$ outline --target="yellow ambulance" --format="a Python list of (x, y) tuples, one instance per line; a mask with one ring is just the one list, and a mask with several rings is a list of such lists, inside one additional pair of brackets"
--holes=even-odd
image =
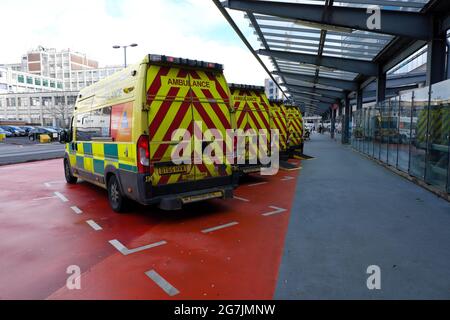
[[(251, 130), (255, 133), (258, 139), (265, 139), (267, 146), (266, 154), (270, 155), (270, 136), (271, 124), (270, 104), (265, 92), (265, 87), (240, 84), (229, 84), (231, 94), (233, 110), (232, 122), (235, 129), (240, 130), (245, 133)], [(262, 145), (258, 143), (255, 144), (250, 141), (251, 137), (249, 135), (245, 143), (245, 153), (243, 161), (237, 163), (238, 169), (241, 175), (259, 172), (262, 167), (267, 167), (267, 164), (262, 164), (258, 155), (259, 149)], [(266, 135), (260, 134), (266, 132)]]
[(287, 112), (287, 122), (289, 135), (288, 142), (288, 147), (290, 156), (294, 155), (297, 151), (303, 153), (304, 142), (303, 137), (303, 118), (300, 110), (298, 106), (293, 105), (289, 104), (284, 104)]
[(271, 120), (271, 129), (278, 130), (279, 134), (279, 143), (280, 159), (287, 160), (288, 156), (288, 141), (289, 135), (287, 119), (287, 111), (284, 105), (282, 100), (269, 100), (270, 104)]
[[(225, 131), (232, 128), (230, 106), (230, 93), (223, 72), (223, 66), (219, 64), (159, 55), (148, 55), (142, 61), (82, 90), (77, 99), (71, 126), (64, 140), (66, 147), (64, 162), (65, 176), (68, 183), (76, 183), (78, 178), (107, 189), (109, 202), (113, 210), (120, 212), (126, 210), (126, 204), (130, 199), (145, 205), (156, 204), (164, 210), (179, 210), (183, 204), (216, 198), (231, 198), (239, 177), (225, 158), (220, 163), (205, 161), (203, 150), (210, 144), (223, 142), (203, 135), (209, 129), (216, 129), (225, 137)], [(174, 162), (174, 156), (180, 143), (193, 144), (195, 139), (201, 139), (201, 150), (193, 146), (182, 163)], [(181, 138), (179, 142), (172, 139), (172, 133), (182, 128), (189, 138)], [(199, 132), (201, 137), (193, 136)]]

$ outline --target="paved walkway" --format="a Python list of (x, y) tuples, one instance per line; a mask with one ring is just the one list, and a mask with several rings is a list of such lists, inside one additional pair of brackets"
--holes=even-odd
[[(294, 201), (275, 297), (277, 299), (422, 299), (450, 298), (450, 204), (427, 191), (400, 177), (353, 151), (348, 147), (332, 141), (329, 137), (315, 134), (305, 148), (305, 153), (317, 158), (303, 162), (303, 169), (297, 184), (296, 197)], [(381, 290), (368, 290), (366, 270), (371, 264), (381, 267)]]

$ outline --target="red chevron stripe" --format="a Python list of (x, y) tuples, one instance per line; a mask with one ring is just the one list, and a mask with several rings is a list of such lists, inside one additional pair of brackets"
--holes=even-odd
[(218, 78), (211, 72), (205, 72), (205, 73), (210, 80), (215, 82), (216, 89), (223, 100), (228, 102), (230, 99), (230, 98), (227, 93), (227, 90), (223, 87), (222, 86), (218, 80)]
[[(155, 135), (160, 126), (167, 114), (171, 106), (173, 101), (167, 100), (165, 100), (161, 105), (150, 125), (149, 128), (150, 135), (153, 136)], [(176, 87), (171, 87), (168, 93), (168, 96), (176, 96), (180, 90), (180, 88)]]
[(209, 116), (200, 102), (194, 102), (193, 104), (195, 109), (199, 114), (202, 119), (202, 120), (206, 125), (209, 128), (215, 128), (215, 126)]
[(162, 175), (164, 176), (160, 176), (160, 178), (157, 184), (159, 185), (163, 185), (168, 184), (169, 180), (171, 176), (169, 175)]
[[(247, 112), (246, 111), (242, 111), (239, 118), (237, 122), (237, 127), (240, 128), (241, 128), (242, 124), (246, 115)], [(242, 129), (246, 129), (244, 128), (242, 128)]]
[[(163, 141), (170, 141), (173, 131), (179, 128), (181, 123), (183, 120), (185, 116), (190, 110), (190, 101), (184, 101), (180, 107), (179, 111), (174, 118), (165, 134), (164, 138), (163, 136)], [(153, 157), (158, 160), (162, 158), (169, 147), (169, 145), (165, 144), (161, 144), (163, 145), (159, 145)], [(191, 124), (186, 129), (192, 133), (192, 121)]]
[[(224, 128), (224, 129), (228, 129), (232, 127), (231, 126), (229, 118), (227, 118), (222, 109), (216, 102), (209, 102), (210, 105), (218, 117)], [(202, 91), (206, 98), (211, 99), (209, 100), (214, 99), (214, 97), (210, 91), (206, 89), (202, 89)]]
[(160, 67), (160, 69), (157, 74), (156, 77), (153, 82), (150, 86), (147, 92), (147, 101), (154, 99), (161, 87), (161, 76), (163, 76), (167, 75), (170, 70), (170, 68), (166, 67)]

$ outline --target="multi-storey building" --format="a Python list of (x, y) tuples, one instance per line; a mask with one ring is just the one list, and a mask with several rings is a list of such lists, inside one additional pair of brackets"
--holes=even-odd
[(265, 90), (266, 96), (270, 99), (281, 99), (282, 95), (281, 91), (280, 90), (273, 80), (269, 79), (265, 79)]
[(20, 64), (22, 71), (37, 75), (44, 76), (57, 79), (62, 81), (64, 90), (79, 90), (96, 82), (122, 69), (122, 67), (118, 66), (99, 68), (99, 63), (92, 59), (88, 58), (86, 54), (73, 51), (69, 49), (58, 51), (55, 49), (46, 49), (42, 47), (30, 51), (26, 54), (22, 56), (22, 60)]
[(78, 92), (85, 87), (91, 85), (116, 72), (122, 70), (123, 66), (116, 66), (100, 68), (97, 61), (90, 59), (84, 54), (73, 51), (69, 49), (60, 51), (40, 47), (25, 53), (19, 63), (0, 65), (0, 120), (16, 120), (36, 124), (66, 126), (72, 113)]
[(13, 69), (9, 66), (0, 66), (0, 94), (5, 93), (35, 92), (52, 91), (63, 91), (63, 82), (57, 79), (29, 73), (20, 71), (17, 71), (17, 69)]
[(0, 94), (0, 120), (7, 121), (21, 121), (32, 124), (38, 124), (48, 126), (54, 126), (67, 127), (71, 116), (72, 116), (74, 107), (78, 93), (78, 91), (64, 91), (41, 92), (30, 92), (14, 93)]

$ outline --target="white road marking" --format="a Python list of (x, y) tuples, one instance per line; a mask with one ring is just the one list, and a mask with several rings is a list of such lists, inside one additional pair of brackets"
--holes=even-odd
[(53, 181), (47, 182), (50, 184), (62, 184), (67, 182), (64, 180), (55, 180), (57, 181)]
[(222, 229), (230, 227), (238, 224), (238, 222), (230, 222), (232, 223), (225, 224), (203, 230), (202, 229), (202, 233), (208, 233)]
[(102, 227), (98, 225), (95, 221), (91, 220), (89, 220), (85, 222), (87, 223), (87, 224), (92, 227), (95, 231), (99, 231), (102, 230)]
[(36, 198), (32, 200), (34, 201), (47, 200), (57, 198), (56, 196), (49, 196), (48, 197)]
[(267, 182), (259, 182), (261, 183), (257, 183), (248, 185), (249, 187), (253, 187), (261, 185), (267, 184)]
[(243, 198), (235, 196), (234, 195), (234, 199), (235, 199), (246, 202), (250, 202), (250, 200)]
[(83, 212), (82, 210), (75, 206), (71, 207), (71, 209), (77, 214), (82, 214)]
[(60, 200), (64, 202), (68, 202), (69, 201), (65, 196), (58, 192), (54, 192), (55, 196), (57, 196)]
[(276, 210), (274, 211), (273, 211), (261, 214), (264, 216), (269, 216), (285, 212), (288, 210), (286, 209), (281, 208), (274, 206), (269, 206), (269, 208)]
[(44, 185), (49, 188), (50, 188), (52, 184), (61, 184), (66, 182), (63, 180), (59, 180), (57, 181), (53, 181), (45, 182)]
[(124, 255), (127, 255), (145, 250), (163, 245), (167, 244), (167, 242), (166, 241), (162, 241), (147, 245), (143, 246), (133, 249), (129, 249), (124, 246), (121, 242), (116, 239), (112, 240), (108, 242), (113, 246), (120, 252)]
[(180, 293), (179, 290), (174, 287), (166, 280), (154, 270), (150, 270), (144, 273), (153, 281), (164, 291), (170, 296), (174, 296)]
[(286, 176), (282, 179), (280, 180), (283, 181), (289, 181), (294, 179), (294, 178), (290, 176)]

